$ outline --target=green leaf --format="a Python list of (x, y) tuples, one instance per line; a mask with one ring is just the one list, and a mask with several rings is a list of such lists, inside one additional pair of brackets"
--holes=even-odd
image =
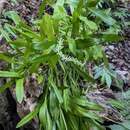
[(98, 17), (104, 22), (109, 25), (114, 25), (115, 24), (115, 20), (110, 16), (107, 14), (102, 10), (92, 8), (88, 8), (90, 11)]
[(75, 111), (75, 114), (79, 116), (85, 117), (96, 120), (102, 121), (100, 117), (96, 114), (93, 112), (89, 111), (84, 108), (80, 106), (72, 104), (76, 107), (74, 107)]
[(79, 130), (79, 124), (77, 119), (74, 115), (68, 114), (67, 117), (66, 122), (67, 120), (67, 124), (70, 129), (67, 130)]
[(2, 36), (3, 37), (4, 37), (7, 42), (11, 41), (10, 37), (7, 31), (6, 31), (2, 28), (0, 26), (0, 32)]
[(24, 39), (17, 38), (16, 40), (12, 41), (10, 41), (10, 44), (15, 45), (17, 47), (28, 47), (29, 43), (28, 45), (28, 42)]
[(130, 130), (130, 120), (127, 120), (122, 123), (121, 124), (122, 126), (129, 130)]
[(91, 82), (93, 82), (94, 84), (95, 81), (93, 77), (91, 77), (87, 71), (86, 69), (86, 72), (83, 72), (85, 71), (77, 66), (75, 66), (75, 68), (79, 75), (83, 77), (84, 79), (85, 80)]
[(96, 60), (100, 58), (103, 58), (102, 49), (103, 48), (99, 45), (95, 45), (91, 47), (90, 47), (88, 51), (89, 51), (90, 58), (91, 57), (92, 57)]
[(64, 108), (66, 112), (70, 109), (69, 106), (70, 101), (69, 103), (70, 99), (70, 93), (69, 89), (64, 89), (63, 93), (63, 97), (64, 103), (63, 101), (64, 105)]
[(54, 13), (53, 18), (57, 20), (65, 19), (67, 15), (65, 8), (62, 6), (58, 6), (60, 5), (56, 6), (58, 5), (54, 6)]
[(74, 39), (68, 38), (68, 42), (70, 51), (75, 55), (76, 53), (76, 44)]
[(109, 64), (108, 59), (106, 56), (105, 52), (103, 50), (102, 52), (104, 64), (106, 68), (109, 68)]
[(59, 116), (59, 103), (57, 98), (54, 92), (54, 90), (51, 90), (50, 93), (49, 103), (50, 113), (51, 115), (54, 120), (58, 120)]
[(52, 130), (53, 127), (51, 118), (49, 113), (47, 109), (46, 117), (47, 115), (47, 119), (46, 130)]
[(16, 34), (11, 30), (13, 29), (11, 29), (9, 24), (5, 24), (4, 27), (5, 30), (10, 34), (15, 37), (16, 37)]
[(120, 109), (124, 110), (122, 109), (126, 108), (123, 106), (125, 105), (122, 101), (114, 100), (109, 100), (108, 103), (109, 103), (114, 107)]
[(64, 1), (66, 0), (57, 0), (56, 5), (63, 6), (64, 5)]
[(77, 48), (80, 49), (84, 49), (84, 50), (94, 45), (95, 43), (94, 39), (91, 37), (84, 39), (77, 39), (75, 40)]
[(7, 77), (14, 78), (12, 77), (17, 78), (21, 76), (16, 72), (3, 71), (0, 71), (0, 77)]
[(42, 75), (38, 75), (37, 80), (39, 85), (40, 84), (44, 81), (44, 76)]
[(67, 127), (66, 121), (64, 115), (63, 111), (60, 109), (60, 113), (59, 122), (57, 124), (59, 129), (64, 130), (68, 130)]
[(73, 27), (72, 25), (72, 31), (71, 36), (74, 38), (79, 35), (80, 26), (80, 22), (79, 17), (83, 7), (83, 0), (80, 0), (76, 3), (78, 3), (76, 8), (73, 13), (72, 17), (73, 19), (72, 18), (73, 22), (72, 20)]
[(9, 11), (4, 14), (7, 18), (8, 17), (13, 20), (13, 22), (17, 25), (19, 25), (21, 22), (21, 20), (19, 16), (16, 11)]
[(24, 96), (24, 78), (16, 80), (16, 97), (18, 102), (21, 103), (22, 103)]
[[(52, 61), (52, 63), (54, 63), (57, 62), (56, 58), (57, 60), (57, 55), (53, 54), (44, 54), (33, 58), (31, 62), (34, 63), (43, 63), (47, 62)], [(55, 61), (55, 62), (53, 60), (54, 57)]]
[(40, 63), (33, 63), (29, 68), (29, 72), (32, 73), (36, 72), (38, 69), (40, 65)]
[(47, 106), (47, 99), (46, 97), (44, 102), (40, 108), (39, 113), (39, 117), (40, 121), (45, 129), (48, 130), (52, 130), (53, 125), (52, 127), (52, 122)]
[(44, 51), (42, 50), (46, 50), (49, 49), (47, 50), (51, 49), (51, 48), (55, 43), (51, 41), (46, 40), (48, 39), (41, 40), (43, 39), (33, 39), (33, 43), (34, 49)]
[(104, 84), (106, 80), (105, 79), (105, 74), (104, 69), (101, 77), (101, 83)]
[(99, 105), (95, 103), (87, 101), (87, 99), (86, 98), (82, 98), (81, 96), (81, 98), (75, 97), (70, 99), (74, 100), (72, 102), (83, 107), (86, 107), (86, 109), (91, 110), (95, 110), (99, 111), (102, 110), (102, 107)]
[(124, 39), (122, 38), (124, 37), (122, 37), (117, 34), (103, 34), (103, 37), (101, 38), (103, 38), (105, 42), (116, 42)]
[(53, 56), (52, 55), (49, 61), (48, 60), (49, 66), (53, 69), (57, 68), (56, 67), (56, 65), (58, 61), (58, 56), (56, 55)]
[[(10, 25), (11, 29), (14, 31), (19, 33), (23, 38), (24, 39), (28, 39), (29, 42), (31, 41), (29, 39), (35, 39), (33, 38), (39, 39), (40, 37), (41, 36), (37, 33), (33, 31), (32, 30), (32, 29), (27, 26), (28, 27), (23, 27), (27, 25), (22, 25), (21, 23), (21, 27), (17, 28), (19, 27), (15, 27)], [(11, 40), (10, 39), (10, 41), (11, 41)]]
[(39, 117), (41, 124), (42, 122), (43, 127), (45, 127), (47, 122), (46, 116), (47, 110), (47, 99), (45, 97), (45, 100), (41, 107), (40, 108), (39, 113)]
[(26, 116), (17, 124), (16, 128), (18, 128), (24, 125), (30, 121), (35, 117), (36, 117), (39, 111), (39, 105), (37, 105), (37, 106), (34, 111), (33, 111)]
[(43, 17), (43, 18), (41, 22), (41, 27), (42, 33), (43, 31), (46, 37), (47, 35), (48, 41), (54, 41), (55, 39), (55, 33), (54, 29), (53, 20), (51, 16), (47, 14)]
[(52, 80), (51, 78), (50, 80), (49, 80), (51, 85), (53, 88), (58, 100), (60, 104), (63, 103), (63, 99), (61, 94), (60, 91)]
[(124, 126), (118, 125), (112, 125), (108, 127), (112, 129), (110, 130), (128, 130), (123, 127)]
[(3, 54), (0, 54), (0, 60), (3, 60), (7, 62), (12, 63), (12, 61), (13, 63), (12, 58), (10, 58), (10, 57)]
[(83, 21), (90, 30), (96, 30), (94, 31), (98, 30), (98, 28), (95, 22), (92, 21), (87, 19), (86, 17), (80, 16), (80, 20)]
[(105, 77), (107, 86), (110, 88), (111, 84), (112, 84), (112, 80), (110, 75), (106, 73), (105, 72)]
[(96, 67), (95, 70), (95, 79), (99, 78), (100, 77), (101, 77), (101, 81), (104, 85), (105, 82), (109, 88), (110, 88), (110, 87), (112, 83), (112, 77), (116, 78), (115, 77), (114, 75), (111, 71), (110, 73), (110, 70), (105, 67), (106, 68), (102, 67), (104, 68), (100, 67)]
[(96, 66), (96, 70), (94, 71), (96, 71), (94, 77), (94, 79), (97, 79), (102, 76), (102, 72), (103, 73), (101, 68), (97, 68)]

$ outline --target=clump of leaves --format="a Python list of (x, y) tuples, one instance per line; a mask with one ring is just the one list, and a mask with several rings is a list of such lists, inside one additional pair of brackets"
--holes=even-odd
[(111, 69), (109, 70), (108, 68), (102, 67), (95, 67), (95, 74), (94, 78), (96, 79), (100, 78), (101, 80), (102, 85), (103, 84), (106, 83), (109, 88), (110, 88), (110, 87), (112, 83), (112, 79), (114, 79), (115, 78), (116, 80), (116, 74), (114, 74), (114, 73)]
[[(0, 77), (8, 77), (12, 79), (2, 87), (2, 91), (10, 86), (16, 82), (16, 96), (19, 103), (23, 102), (24, 96), (24, 83), (26, 78), (33, 73), (35, 73), (39, 76), (36, 77), (45, 77), (40, 79), (40, 83), (43, 87), (43, 94), (39, 97), (39, 101), (34, 111), (31, 112), (18, 123), (17, 128), (22, 126), (33, 118), (38, 115), (40, 122), (41, 129), (50, 130), (75, 130), (98, 129), (100, 130), (105, 128), (99, 124), (103, 119), (97, 115), (95, 111), (101, 111), (102, 107), (98, 105), (87, 100), (80, 87), (79, 83), (78, 83), (81, 79), (85, 82), (89, 82), (93, 83), (95, 82), (94, 78), (90, 76), (87, 69), (85, 66), (86, 61), (94, 61), (97, 65), (103, 62), (105, 67), (108, 68), (109, 67), (108, 62), (103, 50), (103, 45), (107, 42), (115, 41), (116, 36), (116, 40), (120, 40), (120, 36), (113, 32), (109, 33), (108, 34), (107, 29), (101, 29), (101, 25), (104, 24), (109, 28), (115, 26), (116, 22), (111, 16), (107, 10), (101, 10), (98, 8), (96, 8), (97, 2), (89, 0), (88, 1), (80, 0), (76, 2), (72, 1), (57, 0), (57, 2), (53, 2), (43, 1), (40, 8), (39, 15), (39, 19), (35, 21), (31, 28), (26, 23), (15, 16), (17, 19), (12, 19), (16, 26), (8, 25), (9, 29), (16, 35), (12, 41), (10, 37), (13, 34), (9, 33), (8, 36), (8, 42), (12, 49), (6, 54), (0, 54), (0, 59), (5, 60), (9, 62), (9, 66), (8, 71), (0, 71)], [(53, 16), (46, 13), (42, 17), (41, 13), (42, 14), (46, 4), (49, 4), (54, 10)], [(66, 4), (70, 6), (72, 16), (68, 14), (65, 7)], [(109, 80), (106, 80), (109, 86), (110, 85)]]
[(120, 106), (121, 109), (121, 104), (123, 104), (123, 106), (120, 112), (122, 115), (124, 119), (124, 121), (118, 124), (110, 125), (109, 127), (113, 130), (117, 129), (126, 130), (130, 130), (130, 126), (129, 121), (130, 123), (130, 115), (129, 114), (130, 110), (129, 112), (130, 108), (130, 104), (129, 106), (130, 102), (130, 90), (129, 90), (125, 92), (123, 90), (122, 93), (119, 94), (119, 98), (120, 102), (118, 103), (114, 101), (114, 103), (115, 104), (112, 103), (113, 101), (111, 102), (109, 103), (111, 103), (118, 108)]
[(106, 84), (108, 88), (109, 87), (110, 88), (112, 84), (112, 83), (116, 85), (118, 88), (118, 89), (122, 90), (123, 84), (122, 78), (121, 80), (118, 75), (114, 70), (112, 66), (113, 65), (109, 65), (109, 67), (107, 68), (101, 65), (99, 66), (94, 67), (94, 79), (100, 79), (102, 85)]

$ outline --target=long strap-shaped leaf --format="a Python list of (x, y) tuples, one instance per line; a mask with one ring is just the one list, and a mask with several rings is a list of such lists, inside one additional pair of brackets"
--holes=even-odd
[(3, 71), (0, 71), (0, 77), (7, 77), (14, 78), (12, 77), (16, 78), (21, 76), (16, 72)]
[(50, 80), (50, 83), (53, 88), (58, 100), (60, 104), (63, 103), (63, 99), (61, 94), (59, 90), (55, 84), (52, 79), (48, 79)]
[(13, 62), (11, 58), (3, 54), (0, 54), (0, 59), (5, 61), (11, 63)]
[(98, 17), (104, 22), (109, 25), (114, 25), (115, 24), (115, 20), (110, 16), (108, 15), (103, 11), (98, 9), (92, 8), (88, 8), (89, 10), (90, 11), (95, 15)]

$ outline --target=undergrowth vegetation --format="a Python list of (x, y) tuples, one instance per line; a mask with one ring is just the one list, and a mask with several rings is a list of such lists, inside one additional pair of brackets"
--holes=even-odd
[[(98, 1), (90, 0), (86, 1), (82, 0), (74, 1), (57, 0), (57, 2), (53, 2), (46, 0), (44, 0), (41, 5), (38, 18), (31, 23), (31, 26), (19, 17), (16, 12), (12, 11), (7, 12), (5, 16), (12, 20), (14, 25), (6, 23), (0, 31), (2, 35), (7, 41), (10, 47), (9, 51), (0, 54), (0, 59), (4, 60), (9, 63), (6, 71), (0, 71), (0, 77), (5, 77), (9, 78), (8, 82), (0, 88), (0, 91), (3, 91), (7, 88), (11, 87), (15, 82), (16, 97), (18, 102), (21, 104), (25, 97), (24, 90), (24, 86), (26, 79), (33, 74), (35, 74), (39, 85), (43, 86), (43, 91), (39, 98), (37, 105), (34, 110), (25, 117), (18, 123), (17, 128), (21, 127), (35, 117), (38, 116), (40, 121), (40, 129), (43, 130), (90, 130), (103, 130), (106, 128), (101, 125), (103, 122), (102, 117), (97, 113), (103, 110), (103, 107), (95, 103), (91, 102), (86, 98), (86, 93), (82, 90), (89, 91), (87, 86), (92, 86), (96, 81), (95, 79), (101, 78), (102, 83), (110, 88), (113, 78), (116, 79), (116, 76), (110, 67), (106, 56), (104, 52), (104, 45), (123, 39), (119, 34), (121, 28), (120, 23), (113, 18), (110, 6), (115, 1), (110, 1), (106, 4), (107, 6), (105, 10), (102, 5), (106, 1)], [(88, 62), (92, 62), (97, 67), (93, 70), (95, 75), (90, 74), (87, 68)], [(52, 8), (53, 12), (52, 14), (46, 13), (44, 10), (47, 3)], [(80, 83), (84, 83), (82, 87)]]

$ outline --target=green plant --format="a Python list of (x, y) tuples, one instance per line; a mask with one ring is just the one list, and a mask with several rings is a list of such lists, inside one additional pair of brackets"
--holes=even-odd
[(109, 87), (110, 88), (112, 84), (112, 82), (115, 82), (115, 85), (119, 88), (117, 89), (121, 89), (122, 91), (123, 82), (118, 76), (118, 74), (114, 71), (112, 66), (111, 65), (107, 68), (103, 66), (95, 66), (94, 69), (94, 79), (100, 79), (102, 85), (106, 84), (108, 88)]
[(115, 101), (117, 102), (110, 101), (110, 102), (113, 106), (118, 108), (119, 110), (120, 108), (120, 112), (124, 119), (123, 122), (122, 122), (118, 124), (111, 125), (108, 127), (112, 129), (111, 130), (119, 129), (122, 130), (130, 130), (130, 124), (129, 126), (130, 118), (130, 113), (129, 115), (130, 111), (130, 104), (129, 106), (130, 102), (130, 90), (129, 90), (125, 92), (123, 90), (120, 94), (119, 92), (119, 98), (120, 102)]
[[(13, 17), (12, 19), (15, 25), (8, 25), (9, 29), (17, 36), (12, 40), (11, 39), (12, 33), (9, 33), (8, 38), (9, 36), (8, 42), (11, 47), (11, 50), (5, 54), (0, 54), (0, 59), (7, 61), (9, 64), (8, 71), (0, 71), (0, 77), (4, 77), (11, 78), (9, 82), (4, 85), (1, 90), (2, 91), (12, 85), (16, 82), (16, 96), (19, 103), (23, 102), (24, 96), (24, 83), (27, 77), (31, 75), (32, 73), (36, 73), (37, 79), (42, 76), (40, 83), (43, 87), (43, 94), (39, 97), (39, 101), (34, 111), (31, 112), (18, 123), (17, 128), (22, 126), (33, 118), (38, 115), (40, 122), (40, 129), (51, 130), (53, 129), (58, 130), (76, 130), (97, 129), (101, 130), (106, 128), (100, 125), (102, 119), (96, 112), (102, 110), (102, 107), (97, 104), (90, 102), (85, 96), (80, 86), (79, 81), (83, 82), (87, 82), (94, 83), (95, 81), (93, 77), (89, 74), (87, 69), (85, 66), (87, 62), (92, 61), (99, 65), (103, 62), (105, 68), (109, 68), (108, 62), (103, 50), (103, 46), (106, 42), (110, 42), (122, 39), (116, 32), (110, 33), (106, 30), (109, 28), (115, 26), (116, 22), (110, 15), (110, 10), (101, 10), (98, 8), (96, 8), (97, 2), (89, 0), (88, 1), (80, 0), (76, 2), (72, 1), (57, 0), (57, 3), (52, 2), (44, 1), (41, 5), (39, 13), (39, 19), (35, 21), (31, 27), (26, 24), (26, 22), (19, 20), (18, 16)], [(48, 4), (53, 7), (54, 11), (53, 16), (45, 13), (43, 17), (40, 15), (42, 14), (46, 4)], [(72, 16), (67, 14), (66, 5), (70, 5)], [(108, 28), (102, 28), (102, 25), (106, 25)]]
[(115, 129), (122, 130), (130, 130), (130, 128), (129, 121), (126, 121), (122, 123), (119, 125), (112, 125), (108, 128), (111, 128), (111, 130), (117, 130)]
[(100, 67), (95, 67), (95, 74), (94, 78), (97, 79), (101, 78), (101, 82), (102, 84), (106, 83), (108, 87), (110, 87), (112, 83), (112, 79), (114, 79), (115, 78), (116, 80), (116, 75), (112, 70), (112, 69), (109, 70), (108, 68)]

